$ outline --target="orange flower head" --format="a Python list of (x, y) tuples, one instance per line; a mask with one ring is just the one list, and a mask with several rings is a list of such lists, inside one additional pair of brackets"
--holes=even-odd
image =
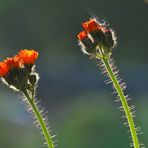
[(9, 70), (7, 66), (4, 62), (0, 62), (0, 77), (2, 77), (7, 74)]
[[(15, 90), (24, 92), (28, 91), (32, 91), (31, 89), (35, 86), (38, 81), (38, 78), (33, 65), (38, 56), (38, 52), (34, 51), (35, 50), (31, 50), (23, 49), (25, 50), (20, 50), (18, 54), (12, 57), (6, 59), (2, 62), (0, 62), (0, 76), (8, 86), (12, 86), (11, 88), (15, 89)], [(25, 89), (27, 90), (24, 90)]]
[(77, 35), (79, 36), (77, 36), (80, 41), (88, 38), (88, 36), (86, 32), (84, 31), (81, 32)]
[(8, 67), (10, 69), (15, 68), (19, 68), (23, 66), (23, 62), (21, 58), (17, 55), (11, 58), (8, 58), (5, 60), (4, 61)]
[(91, 33), (92, 31), (96, 31), (100, 29), (101, 26), (97, 23), (95, 19), (90, 19), (89, 21), (82, 23), (82, 26), (87, 33)]
[(95, 53), (100, 52), (98, 48), (96, 48), (97, 46), (100, 47), (105, 47), (105, 52), (110, 52), (113, 47), (115, 47), (116, 43), (116, 37), (114, 31), (109, 27), (109, 23), (103, 22), (101, 24), (101, 19), (100, 21), (96, 18), (92, 18), (87, 21), (82, 23), (82, 28), (83, 26), (84, 31), (80, 32), (77, 36), (79, 43), (80, 47), (81, 45), (81, 49), (85, 54), (92, 55), (97, 54)]
[(38, 52), (37, 52), (33, 50), (23, 49), (25, 50), (20, 50), (20, 53), (19, 51), (18, 55), (22, 60), (24, 64), (34, 64), (34, 63), (38, 56)]

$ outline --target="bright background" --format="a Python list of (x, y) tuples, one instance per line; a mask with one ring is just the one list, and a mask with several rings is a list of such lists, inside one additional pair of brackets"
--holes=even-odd
[[(115, 102), (115, 97), (111, 95), (112, 90), (110, 85), (104, 85), (105, 78), (101, 74), (101, 72), (97, 66), (95, 60), (90, 60), (88, 56), (83, 55), (77, 43), (77, 34), (82, 30), (81, 23), (87, 20), (90, 16), (86, 8), (88, 7), (92, 9), (96, 15), (103, 19), (105, 18), (115, 30), (118, 38), (118, 45), (113, 52), (113, 56), (116, 62), (123, 80), (127, 82), (128, 86), (127, 93), (133, 98), (130, 104), (135, 104), (137, 113), (136, 121), (136, 125), (140, 125), (144, 134), (140, 136), (140, 140), (148, 147), (148, 56), (148, 1), (138, 0), (72, 0), (0, 0), (0, 61), (17, 53), (19, 49), (29, 48), (33, 48), (38, 50), (40, 54), (36, 64), (36, 68), (39, 73), (41, 78), (39, 82), (38, 91), (38, 98), (42, 99), (42, 104), (48, 112), (49, 119), (52, 132), (58, 136), (54, 139), (58, 141), (58, 148), (128, 148), (130, 140), (128, 130), (123, 124), (125, 120), (121, 118), (122, 114), (117, 108), (121, 105)], [(0, 148), (42, 148), (42, 141), (39, 133), (32, 123), (32, 119), (29, 113), (25, 110), (20, 97), (14, 92), (1, 83), (0, 88)]]

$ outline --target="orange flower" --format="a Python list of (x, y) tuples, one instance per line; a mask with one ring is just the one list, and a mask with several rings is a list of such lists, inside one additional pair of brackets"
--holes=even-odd
[(0, 78), (2, 77), (8, 85), (13, 86), (14, 89), (20, 91), (18, 90), (23, 91), (25, 87), (27, 89), (30, 91), (31, 86), (28, 89), (28, 86), (34, 85), (36, 84), (38, 79), (36, 78), (36, 74), (34, 70), (33, 69), (33, 65), (38, 56), (38, 52), (34, 51), (35, 50), (31, 50), (23, 49), (25, 50), (20, 50), (18, 54), (12, 57), (6, 59), (2, 62), (0, 62)]
[(15, 68), (19, 68), (23, 66), (23, 62), (19, 56), (17, 55), (11, 58), (8, 58), (5, 60), (4, 61), (8, 67), (10, 69)]
[(7, 66), (4, 62), (0, 62), (0, 77), (2, 77), (7, 74), (9, 70)]
[(88, 38), (88, 36), (86, 32), (84, 31), (83, 31), (79, 33), (77, 37), (78, 37), (79, 40), (83, 40), (87, 38)]
[(116, 39), (114, 31), (110, 28), (108, 26), (110, 25), (106, 23), (102, 23), (98, 21), (94, 18), (82, 23), (82, 28), (83, 26), (84, 31), (80, 32), (77, 37), (78, 37), (79, 44), (81, 47), (83, 52), (89, 54), (89, 53), (93, 53), (93, 54), (97, 52), (97, 48), (96, 50), (97, 45), (102, 46), (102, 45), (108, 49), (112, 49), (116, 44)]
[(20, 50), (20, 53), (19, 51), (18, 55), (22, 60), (24, 64), (34, 64), (34, 63), (38, 56), (38, 52), (34, 51), (35, 50), (31, 50), (23, 49), (25, 50)]
[(82, 23), (82, 25), (84, 29), (87, 33), (91, 33), (90, 32), (99, 30), (101, 26), (97, 23), (95, 19), (90, 19), (89, 21)]

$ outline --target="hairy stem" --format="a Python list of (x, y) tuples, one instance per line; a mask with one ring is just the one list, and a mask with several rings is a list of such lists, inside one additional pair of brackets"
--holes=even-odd
[(127, 119), (131, 134), (133, 142), (133, 144), (134, 148), (138, 148), (140, 147), (136, 131), (134, 121), (132, 115), (132, 114), (128, 105), (126, 98), (122, 89), (117, 79), (116, 75), (115, 75), (109, 62), (109, 60), (104, 54), (103, 57), (101, 59), (103, 63), (104, 64), (108, 74), (113, 84), (113, 85), (117, 92), (121, 101), (125, 114)]
[(51, 136), (48, 131), (46, 124), (37, 106), (34, 101), (34, 98), (31, 98), (27, 92), (24, 92), (24, 93), (27, 98), (27, 100), (33, 111), (35, 116), (37, 119), (39, 123), (43, 133), (48, 146), (48, 148), (54, 148), (54, 144), (53, 144)]

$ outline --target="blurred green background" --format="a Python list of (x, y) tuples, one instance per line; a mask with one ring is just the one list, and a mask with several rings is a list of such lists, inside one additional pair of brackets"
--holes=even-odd
[[(131, 141), (129, 137), (128, 128), (124, 127), (125, 120), (121, 118), (122, 114), (117, 108), (120, 107), (120, 103), (115, 103), (115, 97), (110, 95), (112, 91), (111, 86), (103, 84), (105, 79), (96, 65), (96, 61), (90, 59), (86, 56), (82, 54), (78, 45), (76, 36), (82, 30), (81, 23), (87, 20), (90, 16), (86, 8), (88, 7), (92, 9), (97, 16), (110, 22), (111, 26), (116, 32), (118, 40), (118, 45), (113, 52), (113, 56), (120, 70), (120, 74), (123, 79), (128, 85), (127, 93), (133, 98), (130, 104), (136, 104), (136, 125), (140, 125), (144, 134), (138, 137), (148, 148), (148, 56), (148, 1), (138, 0), (72, 0), (0, 0), (0, 61), (17, 53), (19, 49), (30, 48), (37, 49), (40, 53), (39, 58), (36, 63), (36, 68), (39, 73), (41, 78), (39, 82), (38, 91), (38, 98), (42, 99), (42, 104), (48, 112), (49, 119), (52, 133), (57, 135), (56, 140), (59, 148), (128, 148)], [(42, 137), (32, 123), (32, 119), (29, 113), (25, 110), (20, 97), (14, 92), (1, 83), (0, 86), (0, 148), (43, 148), (41, 137)]]

